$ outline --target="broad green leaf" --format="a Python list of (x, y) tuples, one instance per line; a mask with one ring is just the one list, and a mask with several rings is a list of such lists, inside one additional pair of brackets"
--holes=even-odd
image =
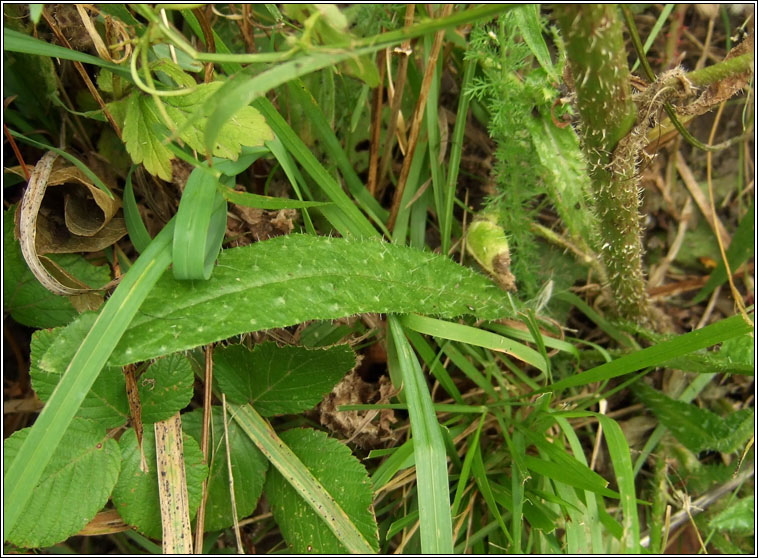
[[(66, 324), (72, 321), (78, 314), (67, 297), (55, 295), (42, 286), (29, 269), (22, 255), (18, 242), (14, 237), (14, 207), (10, 207), (3, 215), (3, 297), (4, 310), (10, 313), (14, 320), (29, 327), (48, 328)], [(50, 254), (49, 257), (74, 276), (95, 287), (105, 284), (110, 276), (108, 266), (94, 266), (82, 257), (74, 254)]]
[(137, 378), (141, 407), (141, 416), (143, 424), (147, 425), (167, 419), (186, 407), (192, 398), (194, 383), (194, 373), (188, 360), (180, 354), (171, 354), (154, 362)]
[(692, 451), (714, 450), (728, 453), (737, 450), (753, 433), (754, 413), (753, 409), (746, 408), (733, 413), (723, 418), (708, 410), (700, 408), (695, 405), (673, 399), (641, 382), (637, 382), (631, 389), (656, 416), (663, 425), (686, 447)]
[[(118, 443), (106, 434), (105, 429), (90, 421), (76, 418), (71, 424), (34, 490), (19, 520), (13, 529), (4, 533), (7, 542), (26, 547), (45, 547), (63, 541), (82, 529), (106, 503), (119, 475), (120, 455)], [(4, 471), (9, 467), (30, 430), (26, 428), (16, 432), (4, 441)]]
[[(75, 415), (93, 421), (104, 428), (115, 428), (125, 424), (129, 416), (129, 408), (126, 392), (125, 379), (120, 367), (106, 366), (84, 399)], [(84, 315), (70, 327), (51, 330), (37, 330), (32, 336), (30, 374), (33, 388), (40, 400), (47, 402), (60, 381), (61, 371), (46, 371), (39, 366), (39, 361), (54, 341), (60, 337), (65, 337), (67, 341), (61, 345), (65, 352), (59, 356), (63, 359), (71, 359), (75, 351), (89, 331), (96, 317), (92, 312)]]
[[(489, 320), (511, 315), (502, 291), (488, 279), (439, 255), (378, 241), (291, 235), (223, 251), (211, 279), (201, 282), (182, 282), (174, 280), (170, 273), (165, 274), (151, 291), (112, 355), (111, 362), (120, 365), (141, 361), (213, 342), (246, 332), (287, 326), (314, 319), (333, 319), (365, 312), (422, 312), (449, 317), (472, 314)], [(48, 370), (65, 368), (69, 362), (59, 359), (55, 345), (43, 357), (42, 367)]]
[[(371, 482), (364, 467), (345, 445), (321, 432), (309, 429), (294, 429), (281, 434), (280, 438), (290, 448), (345, 512), (375, 552), (378, 551), (378, 530), (373, 511)], [(341, 542), (282, 475), (278, 470), (271, 470), (266, 481), (265, 491), (274, 516), (291, 551), (297, 554), (313, 553), (318, 554), (344, 554), (347, 548)]]
[[(241, 107), (230, 115), (218, 132), (212, 154), (227, 159), (236, 160), (243, 145), (248, 146), (259, 146), (274, 137), (264, 118), (255, 108), (246, 105)], [(192, 113), (221, 89), (224, 84), (219, 81), (198, 85), (194, 91), (188, 95), (169, 97), (164, 101), (167, 112), (177, 128), (183, 128)], [(180, 137), (194, 149), (200, 152), (204, 151), (203, 135), (207, 125), (207, 119), (201, 117), (195, 121), (193, 126), (180, 133)], [(223, 98), (217, 96), (216, 100), (224, 104)]]
[(728, 507), (711, 519), (709, 526), (713, 529), (743, 533), (754, 534), (755, 522), (754, 496), (751, 495), (739, 500), (734, 504)]
[[(152, 428), (145, 428), (143, 434), (143, 448), (149, 471), (145, 473), (140, 470), (141, 457), (135, 431), (130, 429), (120, 437), (119, 444), (121, 451), (121, 472), (113, 492), (112, 499), (116, 509), (126, 523), (135, 527), (140, 532), (152, 538), (162, 539), (162, 531), (157, 482), (155, 436)], [(203, 460), (203, 456), (198, 444), (191, 436), (184, 434), (183, 439), (185, 470), (190, 513), (193, 518), (201, 501), (202, 483), (209, 471)]]
[[(229, 438), (230, 456), (234, 478), (234, 489), (237, 515), (240, 520), (252, 514), (262, 493), (268, 462), (255, 445), (229, 415), (227, 419)], [(213, 406), (212, 411), (210, 468), (207, 487), (208, 493), (205, 514), (205, 531), (214, 531), (231, 527), (234, 523), (231, 505), (230, 488), (223, 420), (223, 412), (221, 406)], [(200, 444), (202, 432), (202, 408), (182, 415), (182, 428)], [(214, 369), (214, 377), (218, 369)]]
[(755, 360), (755, 346), (753, 334), (747, 334), (724, 341), (721, 346), (716, 356), (721, 357), (726, 360), (728, 364), (722, 371), (726, 373), (737, 373), (743, 367), (747, 367), (754, 368)]
[[(127, 106), (124, 123), (123, 136), (127, 150), (135, 163), (143, 163), (148, 171), (165, 180), (171, 180), (171, 166), (170, 161), (173, 157), (171, 151), (163, 144), (164, 138), (157, 135), (156, 129), (166, 128), (167, 124), (161, 117), (154, 99), (135, 90), (126, 100), (111, 104), (120, 105), (125, 102)], [(250, 146), (261, 146), (264, 141), (273, 139), (273, 134), (260, 113), (253, 107), (243, 106), (229, 117), (218, 133), (212, 154), (227, 159), (236, 160), (243, 145)], [(196, 151), (204, 151), (203, 136), (207, 120), (203, 117), (195, 119), (193, 126), (185, 126), (191, 113), (198, 108), (222, 86), (222, 82), (214, 82), (196, 86), (195, 90), (186, 95), (168, 97), (163, 100), (163, 105), (175, 129), (181, 130), (180, 138)]]
[[(229, 404), (229, 409), (240, 426), (277, 470), (282, 474), (297, 493), (337, 537), (349, 552), (361, 554), (375, 553), (376, 547), (375, 534), (368, 539), (352, 519), (288, 445), (283, 442), (268, 422), (249, 405), (241, 405)], [(349, 451), (347, 447), (341, 444), (343, 451)], [(314, 456), (318, 454), (317, 450), (312, 452)]]
[(349, 345), (342, 345), (329, 348), (311, 350), (295, 346), (278, 346), (271, 341), (257, 346), (251, 351), (242, 345), (227, 346), (214, 351), (214, 379), (218, 384), (220, 391), (225, 393), (230, 401), (241, 404), (250, 402), (262, 416), (296, 413), (312, 408), (328, 393), (341, 378), (355, 366), (355, 355)]

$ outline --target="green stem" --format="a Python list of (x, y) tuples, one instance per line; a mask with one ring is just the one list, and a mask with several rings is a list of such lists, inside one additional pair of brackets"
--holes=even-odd
[(647, 301), (642, 264), (642, 252), (638, 186), (636, 175), (636, 157), (611, 156), (621, 140), (631, 131), (636, 121), (637, 111), (631, 93), (621, 25), (617, 17), (617, 6), (606, 5), (563, 5), (556, 7), (556, 14), (562, 33), (566, 39), (567, 52), (575, 82), (577, 103), (582, 122), (584, 147), (600, 222), (601, 254), (618, 313), (626, 319), (641, 320), (647, 313)]

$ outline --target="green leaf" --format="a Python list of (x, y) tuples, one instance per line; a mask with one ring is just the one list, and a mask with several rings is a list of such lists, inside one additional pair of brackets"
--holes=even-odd
[[(89, 331), (96, 317), (94, 313), (86, 313), (70, 327), (51, 330), (38, 330), (32, 335), (31, 346), (31, 359), (30, 374), (33, 388), (40, 400), (47, 402), (61, 379), (61, 370), (47, 371), (40, 367), (39, 361), (55, 340), (65, 340), (59, 341), (62, 352), (60, 356), (65, 360), (70, 360)], [(90, 420), (104, 428), (115, 428), (125, 424), (129, 415), (129, 408), (126, 392), (125, 379), (120, 367), (106, 366), (104, 371), (95, 382), (76, 413), (76, 416)]]
[(588, 203), (588, 193), (590, 189), (590, 182), (576, 132), (571, 125), (561, 129), (545, 116), (538, 119), (532, 117), (526, 120), (535, 150), (540, 162), (548, 173), (546, 185), (550, 193), (551, 200), (573, 240), (582, 242), (586, 247), (591, 245), (597, 224), (597, 220)]
[[(230, 454), (234, 479), (234, 490), (237, 515), (240, 520), (254, 512), (263, 488), (268, 462), (255, 445), (232, 418), (227, 416)], [(210, 471), (208, 476), (205, 527), (206, 531), (214, 531), (231, 527), (234, 523), (231, 505), (229, 478), (223, 420), (223, 409), (219, 406), (213, 406), (212, 410)], [(199, 443), (201, 439), (203, 410), (199, 409), (181, 416), (183, 429)]]
[(221, 192), (225, 199), (233, 203), (247, 207), (257, 208), (269, 210), (289, 209), (297, 209), (313, 207), (319, 207), (329, 205), (329, 202), (322, 202), (302, 201), (293, 199), (265, 196), (244, 192), (240, 192), (227, 187), (222, 187)]
[(755, 357), (755, 347), (753, 335), (747, 334), (724, 341), (715, 356), (722, 357), (729, 363), (722, 372), (729, 373), (734, 373), (735, 370), (739, 370), (741, 366), (754, 369)]
[[(81, 530), (106, 503), (119, 475), (120, 455), (118, 444), (107, 435), (104, 428), (88, 420), (75, 419), (71, 424), (34, 490), (19, 520), (11, 531), (4, 531), (7, 542), (26, 547), (45, 547), (61, 542)], [(16, 432), (4, 441), (4, 471), (9, 467), (30, 430), (26, 428)]]
[[(46, 328), (64, 325), (72, 321), (78, 314), (67, 297), (55, 295), (42, 286), (29, 269), (24, 259), (18, 242), (14, 237), (14, 206), (3, 213), (3, 298), (4, 310), (10, 313), (14, 320), (29, 327)], [(94, 266), (82, 257), (74, 254), (52, 254), (48, 256), (74, 276), (93, 286), (100, 286), (106, 283), (109, 277), (109, 270), (107, 266)]]
[(127, 176), (123, 197), (123, 211), (127, 229), (131, 242), (137, 251), (141, 253), (149, 244), (152, 239), (140, 215), (134, 195), (131, 177), (135, 167), (132, 166)]
[(206, 167), (196, 167), (189, 175), (178, 208), (172, 248), (173, 274), (177, 280), (208, 280), (213, 270), (213, 266), (221, 247), (226, 229), (227, 217), (227, 203), (217, 188), (218, 180)]
[(421, 547), (423, 553), (441, 554), (452, 553), (453, 549), (447, 458), (439, 424), (433, 407), (430, 393), (417, 358), (404, 334), (402, 326), (395, 316), (389, 316), (391, 342), (388, 347), (390, 369), (401, 379), (410, 417), (418, 486)]
[[(167, 181), (171, 179), (171, 161), (173, 154), (163, 143), (164, 139), (156, 131), (168, 125), (163, 120), (153, 98), (135, 91), (126, 100), (110, 104), (120, 106), (125, 102), (127, 107), (124, 124), (123, 135), (127, 150), (136, 164), (143, 163), (149, 172)], [(240, 153), (242, 146), (260, 146), (267, 140), (272, 140), (274, 136), (261, 114), (254, 107), (244, 106), (230, 116), (220, 129), (212, 153), (222, 158), (236, 160)], [(213, 82), (196, 86), (195, 90), (186, 95), (167, 97), (162, 101), (166, 112), (171, 120), (174, 127), (180, 130), (179, 137), (192, 148), (198, 151), (204, 151), (203, 135), (208, 118), (202, 117), (195, 119), (193, 127), (186, 125), (191, 113), (198, 108), (222, 86), (222, 82)]]
[[(365, 312), (423, 312), (449, 317), (472, 314), (489, 320), (511, 315), (502, 291), (488, 279), (439, 255), (377, 241), (297, 235), (289, 235), (243, 247), (224, 250), (210, 280), (201, 282), (179, 282), (166, 273), (151, 291), (112, 355), (111, 363), (121, 365), (144, 360), (210, 343), (246, 332), (287, 326), (314, 319), (333, 319)], [(69, 363), (59, 358), (54, 345), (43, 357), (45, 370), (64, 369)]]
[[(352, 454), (348, 447), (322, 432), (309, 429), (295, 429), (282, 433), (280, 437), (291, 449), (345, 512), (375, 552), (379, 550), (378, 541), (378, 530), (373, 511), (371, 482), (364, 467)], [(291, 552), (298, 554), (310, 553), (321, 554), (343, 554), (348, 550), (282, 475), (278, 470), (271, 470), (266, 481), (265, 491), (273, 513)]]
[(325, 349), (311, 350), (295, 346), (278, 346), (274, 343), (268, 342), (257, 346), (251, 351), (242, 345), (227, 346), (214, 351), (214, 378), (218, 383), (219, 389), (232, 401), (240, 404), (250, 402), (262, 416), (296, 413), (312, 408), (332, 389), (341, 378), (355, 366), (355, 355), (349, 345), (341, 345)]
[(663, 425), (686, 447), (692, 451), (714, 450), (726, 453), (734, 452), (752, 435), (754, 411), (747, 408), (733, 413), (723, 418), (708, 410), (673, 399), (641, 382), (632, 385), (632, 391), (656, 416)]
[(131, 82), (131, 76), (128, 69), (106, 61), (96, 56), (59, 46), (30, 36), (8, 28), (3, 27), (3, 51), (20, 52), (42, 56), (83, 62), (106, 68), (126, 78)]
[(59, 370), (65, 370), (58, 385), (37, 419), (24, 443), (6, 473), (4, 499), (5, 527), (10, 531), (16, 523), (35, 486), (85, 397), (100, 374), (114, 348), (131, 322), (144, 298), (171, 262), (170, 242), (175, 221), (171, 220), (155, 238), (122, 278), (120, 284), (104, 305), (94, 324), (70, 361), (59, 362)]
[(126, 148), (135, 164), (144, 164), (146, 170), (152, 174), (166, 181), (170, 181), (172, 177), (172, 169), (170, 161), (173, 156), (170, 150), (162, 143), (162, 139), (157, 136), (154, 130), (156, 125), (163, 125), (151, 99), (134, 90), (127, 99), (117, 102), (126, 104), (126, 111), (122, 135)]
[(540, 65), (554, 82), (559, 82), (561, 81), (552, 63), (549, 51), (542, 34), (542, 29), (540, 21), (540, 8), (539, 4), (525, 4), (514, 9), (512, 13), (524, 40)]
[[(156, 467), (155, 435), (152, 428), (146, 428), (143, 433), (143, 450), (149, 469), (147, 473), (140, 471), (141, 457), (135, 431), (131, 428), (120, 438), (119, 443), (122, 458), (121, 471), (112, 495), (113, 503), (124, 521), (149, 537), (159, 539), (163, 538), (157, 485), (158, 481)], [(183, 440), (185, 470), (190, 514), (193, 518), (201, 501), (202, 483), (209, 471), (203, 460), (203, 456), (198, 444), (192, 437), (185, 434)]]
[(153, 363), (137, 378), (141, 407), (141, 416), (143, 424), (147, 425), (167, 419), (188, 405), (193, 396), (194, 374), (188, 359), (179, 354), (172, 354)]
[(42, 15), (42, 11), (44, 7), (44, 4), (39, 4), (33, 3), (35, 4), (29, 3), (29, 16), (32, 22), (36, 25), (40, 20)]
[(602, 381), (663, 363), (746, 333), (752, 330), (752, 324), (748, 324), (740, 315), (735, 315), (700, 329), (673, 338), (644, 349), (633, 352), (620, 358), (559, 381), (537, 391), (557, 391), (576, 386)]
[(753, 534), (755, 529), (755, 521), (754, 496), (751, 495), (741, 499), (728, 507), (712, 518), (708, 526), (713, 529), (742, 533)]
[[(236, 160), (243, 145), (248, 146), (261, 146), (265, 141), (274, 139), (273, 134), (260, 112), (251, 106), (244, 105), (232, 112), (218, 132), (212, 152), (216, 156), (228, 159)], [(164, 101), (167, 113), (179, 129), (183, 128), (193, 112), (210, 99), (224, 86), (223, 82), (218, 81), (199, 85), (193, 92), (182, 96), (167, 97)], [(204, 152), (203, 135), (208, 125), (208, 118), (200, 117), (189, 127), (180, 133), (180, 137), (196, 151)], [(227, 102), (221, 98), (216, 97), (223, 105)]]

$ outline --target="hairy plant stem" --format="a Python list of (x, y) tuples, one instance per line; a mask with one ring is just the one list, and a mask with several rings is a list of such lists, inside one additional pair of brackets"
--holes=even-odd
[(583, 147), (586, 155), (600, 224), (601, 258), (604, 264), (618, 314), (625, 319), (640, 321), (647, 316), (647, 299), (643, 272), (638, 180), (636, 176), (637, 157), (633, 149), (626, 149), (621, 140), (632, 130), (637, 118), (637, 110), (631, 93), (621, 26), (615, 5), (562, 5), (556, 7), (557, 20), (566, 42), (568, 58), (575, 82), (577, 104), (582, 124)]

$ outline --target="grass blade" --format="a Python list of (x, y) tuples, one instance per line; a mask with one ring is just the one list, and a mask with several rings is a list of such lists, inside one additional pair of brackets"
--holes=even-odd
[(146, 296), (171, 262), (171, 242), (173, 235), (174, 223), (173, 219), (162, 230), (124, 276), (120, 284), (106, 303), (92, 327), (68, 366), (57, 387), (38, 417), (27, 438), (4, 477), (4, 504), (6, 532), (10, 532), (17, 521), (51, 457), (89, 390)]
[(400, 372), (406, 397), (414, 442), (414, 451), (417, 475), (421, 540), (422, 553), (441, 554), (453, 553), (452, 527), (447, 470), (447, 461), (444, 443), (432, 404), (431, 397), (418, 361), (414, 354), (397, 317), (390, 315), (388, 319), (390, 328), (389, 359), (390, 365)]
[(267, 458), (302, 496), (315, 512), (319, 514), (332, 531), (351, 552), (362, 554), (374, 554), (373, 549), (344, 511), (297, 457), (288, 446), (283, 443), (268, 422), (249, 405), (236, 405), (227, 403), (227, 405), (234, 419)]
[(176, 216), (176, 223), (173, 241), (173, 273), (175, 278), (181, 280), (208, 280), (213, 270), (214, 263), (219, 253), (226, 229), (227, 213), (227, 202), (217, 188), (218, 181), (215, 176), (202, 167), (198, 167), (191, 172), (184, 189)]
[(469, 326), (458, 324), (408, 313), (400, 318), (402, 324), (411, 329), (425, 334), (479, 346), (506, 353), (535, 367), (544, 372), (546, 371), (546, 364), (542, 355), (530, 348), (505, 337)]
[(685, 355), (752, 331), (752, 326), (743, 320), (742, 315), (735, 315), (695, 331), (674, 338), (633, 353), (555, 383), (539, 390), (536, 392), (557, 391), (568, 388), (606, 380), (645, 368), (655, 366), (677, 357)]
[(54, 58), (58, 58), (86, 63), (96, 65), (109, 70), (115, 73), (131, 82), (132, 80), (129, 70), (118, 65), (107, 62), (101, 58), (46, 42), (20, 32), (4, 27), (3, 32), (3, 50), (7, 51), (23, 53)]
[(123, 197), (123, 210), (127, 229), (131, 242), (139, 254), (147, 248), (152, 239), (140, 215), (133, 192), (132, 175), (133, 171), (136, 167), (132, 166), (127, 176)]

